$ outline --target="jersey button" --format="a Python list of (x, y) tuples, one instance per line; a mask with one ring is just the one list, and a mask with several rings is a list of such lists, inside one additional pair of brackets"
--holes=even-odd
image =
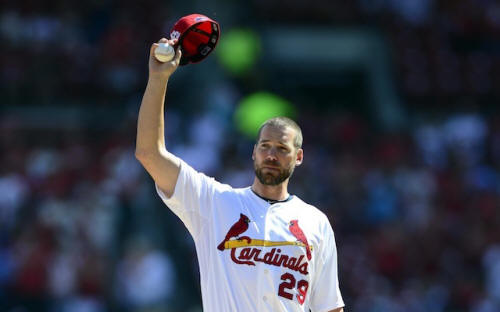
[(267, 297), (265, 296), (263, 296), (263, 301), (267, 301)]
[(267, 274), (269, 273), (268, 269), (264, 269), (264, 273)]

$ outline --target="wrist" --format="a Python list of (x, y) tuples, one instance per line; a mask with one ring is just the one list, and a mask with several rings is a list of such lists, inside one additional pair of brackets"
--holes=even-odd
[(163, 85), (167, 84), (170, 77), (170, 75), (164, 75), (150, 74), (148, 79), (148, 83), (158, 85)]

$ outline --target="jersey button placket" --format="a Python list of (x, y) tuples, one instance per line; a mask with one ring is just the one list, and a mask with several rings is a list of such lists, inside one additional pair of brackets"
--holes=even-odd
[[(261, 292), (261, 297), (265, 307), (264, 311), (272, 311), (272, 307), (270, 305), (272, 302), (272, 295), (270, 291), (273, 287), (269, 284), (273, 282), (270, 280), (269, 269), (267, 268), (267, 264), (262, 263), (261, 271), (259, 270), (260, 275), (261, 287), (259, 288)], [(273, 217), (271, 211), (274, 205), (270, 205), (267, 210), (264, 217), (264, 240), (269, 241), (270, 239), (268, 227), (273, 223), (269, 220)], [(270, 250), (269, 247), (263, 247), (263, 252), (266, 253)]]
[[(262, 268), (264, 264), (259, 262), (256, 267), (257, 283), (256, 288), (257, 286), (257, 291), (258, 305), (259, 311), (270, 311), (267, 302), (267, 296), (265, 296), (265, 287), (262, 287), (266, 284), (266, 279), (263, 273), (263, 269)], [(260, 215), (262, 222), (262, 231), (263, 239), (266, 240), (267, 238), (266, 234), (267, 212), (263, 211)], [(262, 247), (262, 254), (266, 253), (266, 247)]]

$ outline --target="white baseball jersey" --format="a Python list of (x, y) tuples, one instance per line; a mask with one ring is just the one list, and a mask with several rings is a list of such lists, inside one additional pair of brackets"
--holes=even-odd
[(288, 201), (271, 204), (254, 193), (250, 187), (238, 189), (220, 183), (196, 171), (181, 160), (181, 168), (173, 195), (169, 198), (157, 187), (157, 192), (165, 203), (184, 223), (194, 240), (199, 262), (203, 307), (205, 312), (296, 311), (306, 312), (310, 309), (314, 312), (325, 312), (344, 306), (339, 287), (337, 272), (337, 255), (334, 234), (326, 216), (314, 207), (293, 196)]

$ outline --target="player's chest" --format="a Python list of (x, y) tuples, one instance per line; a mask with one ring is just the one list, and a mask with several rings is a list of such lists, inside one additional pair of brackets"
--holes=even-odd
[(320, 242), (312, 224), (305, 216), (291, 207), (278, 204), (262, 209), (244, 209), (231, 211), (232, 218), (218, 223), (216, 233), (218, 248), (217, 257), (223, 262), (225, 267), (237, 272), (238, 280), (252, 281), (251, 285), (260, 285), (259, 289), (253, 290), (260, 294), (266, 304), (279, 303), (281, 299), (288, 304), (304, 306), (307, 297), (310, 280), (315, 273), (315, 263), (316, 251)]
[(285, 204), (275, 204), (265, 208), (260, 207), (249, 209), (244, 206), (240, 210), (232, 208), (229, 219), (225, 216), (217, 221), (214, 233), (218, 244), (217, 248), (222, 252), (229, 253), (232, 261), (238, 264), (274, 266), (298, 272), (307, 275), (312, 264), (315, 251), (320, 243), (318, 239), (320, 235), (314, 231), (314, 225), (304, 214)]

